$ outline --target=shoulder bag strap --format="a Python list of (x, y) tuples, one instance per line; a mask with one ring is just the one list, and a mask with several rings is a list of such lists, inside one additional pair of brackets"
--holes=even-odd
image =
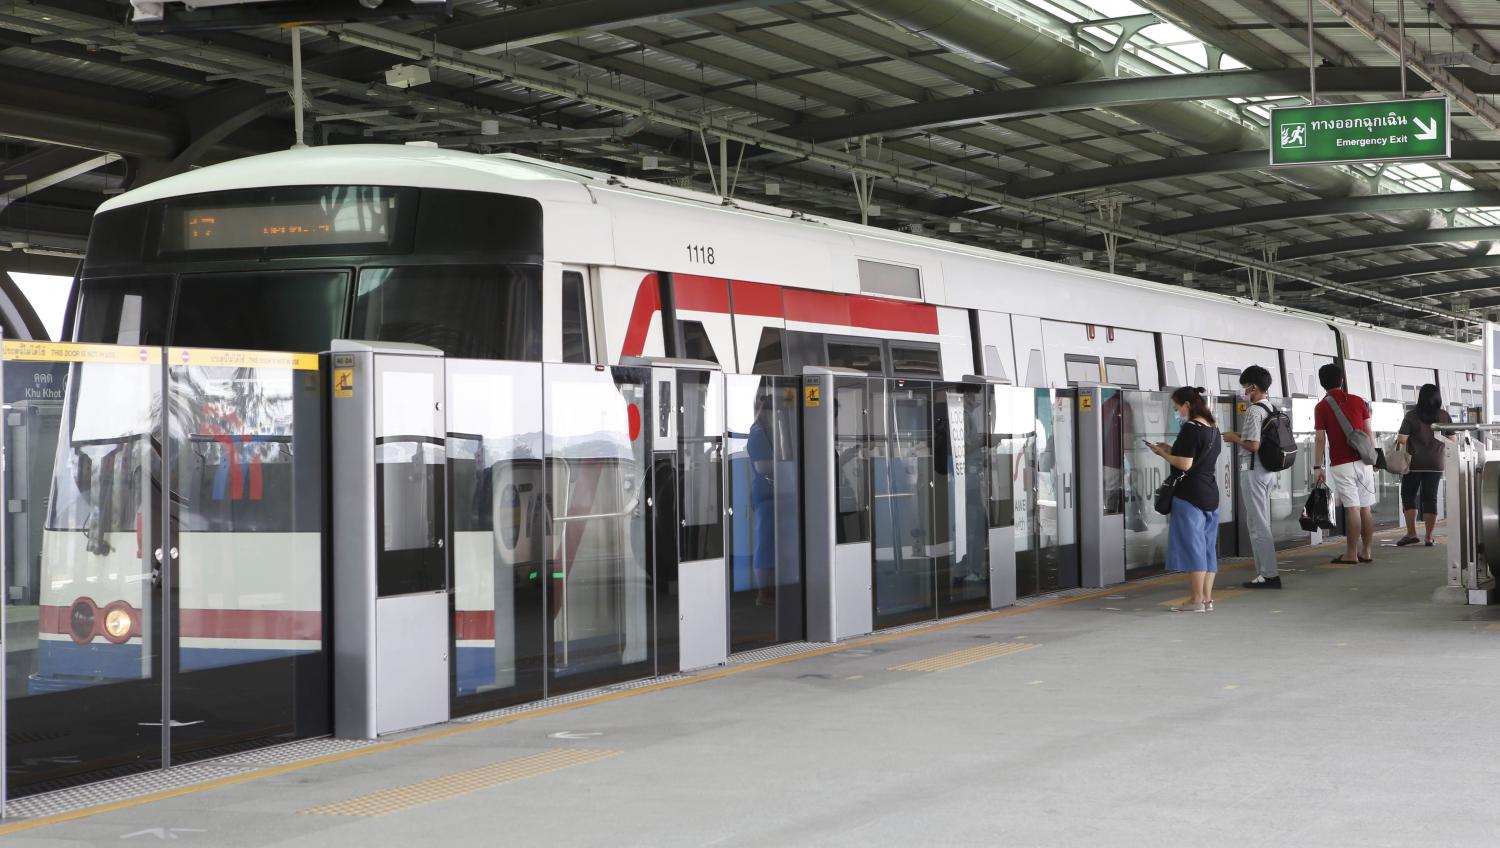
[(1336, 417), (1347, 440), (1354, 431), (1340, 405), (1330, 393), (1325, 398), (1325, 402), (1327, 402), (1332, 409)]

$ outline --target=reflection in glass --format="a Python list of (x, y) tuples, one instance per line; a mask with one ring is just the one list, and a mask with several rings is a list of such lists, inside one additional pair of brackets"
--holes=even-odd
[(1007, 430), (1017, 435), (1023, 445), (1015, 478), (1017, 594), (1023, 596), (1075, 587), (1081, 583), (1077, 539), (1074, 464), (1074, 392), (1069, 390), (1015, 389), (1010, 391), (1012, 424)]
[(870, 467), (869, 444), (871, 440), (870, 409), (875, 406), (870, 399), (873, 393), (883, 391), (883, 386), (877, 381), (873, 382), (862, 379), (834, 378), (835, 430), (834, 434), (836, 542), (840, 544), (868, 541), (870, 537)]
[(795, 378), (749, 377), (727, 375), (731, 529), (730, 578), (730, 628), (731, 652), (745, 651), (802, 638), (800, 467), (798, 417), (801, 384)]
[(937, 554), (937, 615), (944, 616), (985, 608), (989, 597), (987, 478), (985, 471), (987, 420), (985, 394), (976, 386), (939, 386), (933, 393), (938, 408), (937, 427), (938, 450), (934, 458), (937, 483), (934, 528)]
[(454, 635), (455, 713), (468, 714), (541, 697), (544, 648), (547, 523), (542, 435), (543, 409), (523, 399), (541, 396), (540, 365), (451, 359), (446, 362), (449, 498), (455, 604)]
[[(171, 685), (173, 711), (172, 749), (177, 762), (221, 754), (223, 745), (251, 745), (327, 732), (327, 658), (324, 641), (322, 391), (319, 372), (314, 368), (209, 366), (189, 364), (169, 367), (173, 523), (179, 556), (174, 565), (171, 601), (175, 652)], [(173, 349), (172, 363), (191, 358), (189, 352)]]
[(872, 491), (874, 507), (874, 622), (877, 629), (935, 617), (935, 550), (939, 539), (935, 530), (933, 401), (931, 383), (887, 382), (883, 406), (874, 407), (885, 429), (884, 437), (873, 440), (871, 448)]
[[(546, 384), (546, 448), (551, 542), (547, 546), (551, 584), (549, 590), (551, 693), (650, 674), (650, 601), (652, 574), (647, 560), (644, 495), (647, 463), (646, 437), (643, 431), (645, 388), (638, 373), (630, 369), (598, 371), (589, 366), (551, 365), (543, 367)], [(666, 626), (675, 634), (675, 621)]]
[(1169, 393), (1158, 392), (1124, 391), (1121, 395), (1121, 413), (1123, 424), (1124, 509), (1125, 515), (1127, 576), (1136, 577), (1163, 570), (1165, 565), (1168, 525), (1168, 516), (1158, 514), (1154, 507), (1155, 492), (1167, 476), (1167, 463), (1152, 453), (1145, 443), (1174, 442), (1180, 427), (1173, 416)]
[(8, 484), (29, 480), (33, 497), (10, 501), (8, 529), (25, 533), (7, 540), (5, 554), (7, 631), (5, 637), (9, 750), (7, 766), (12, 795), (61, 785), (101, 769), (138, 770), (160, 764), (161, 689), (157, 623), (159, 598), (151, 579), (153, 546), (159, 543), (159, 432), (161, 365), (122, 362), (65, 363), (6, 361), (5, 402), (11, 417), (5, 430)]

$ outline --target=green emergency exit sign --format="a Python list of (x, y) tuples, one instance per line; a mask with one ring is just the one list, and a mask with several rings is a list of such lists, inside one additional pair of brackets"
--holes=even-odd
[(1447, 98), (1424, 98), (1372, 103), (1357, 103), (1278, 108), (1271, 110), (1270, 141), (1271, 166), (1447, 158), (1450, 154), (1450, 122)]

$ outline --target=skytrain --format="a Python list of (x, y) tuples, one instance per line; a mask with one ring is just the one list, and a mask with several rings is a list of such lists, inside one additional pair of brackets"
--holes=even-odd
[[(971, 375), (1038, 390), (1098, 383), (1150, 393), (1186, 384), (1232, 394), (1246, 365), (1265, 365), (1275, 377), (1272, 395), (1295, 400), (1320, 397), (1316, 373), (1323, 363), (1342, 362), (1352, 392), (1382, 403), (1410, 403), (1422, 383), (1437, 383), (1457, 414), (1481, 405), (1481, 350), (1471, 346), (870, 227), (509, 155), (487, 156), (420, 146), (350, 145), (271, 153), (203, 168), (114, 197), (100, 208), (68, 319), (72, 341), (153, 349), (225, 349), (317, 353), (337, 338), (420, 343), (461, 359), (613, 366), (644, 356), (716, 362), (726, 374), (797, 377), (809, 366), (829, 366), (897, 379), (956, 382)], [(642, 656), (633, 596), (616, 591), (622, 561), (639, 559), (618, 523), (640, 509), (643, 459), (621, 440), (574, 432), (571, 464), (544, 466), (542, 441), (558, 434), (531, 430), (504, 444), (456, 445), (448, 459), (507, 466), (503, 474), (459, 473), (455, 503), (476, 513), (454, 523), (458, 693), (513, 684), (522, 648), (494, 635), (495, 606), (547, 585), (552, 633), (588, 657), (607, 633), (631, 632), (612, 650), (622, 657)], [(241, 371), (184, 371), (186, 384), (222, 412), (208, 422), (192, 401), (173, 424), (197, 450), (195, 506), (203, 517), (194, 558), (200, 564), (237, 533), (256, 533), (255, 580), (242, 577), (249, 564), (185, 568), (179, 599), (185, 668), (214, 668), (237, 650), (243, 662), (319, 649), (323, 579), (303, 566), (316, 558), (316, 539), (283, 504), (255, 507), (273, 488), (294, 485), (273, 469), (287, 451), (293, 368), (246, 396)], [(138, 674), (143, 662), (143, 617), (154, 531), (150, 514), (151, 408), (128, 414), (108, 398), (123, 385), (93, 363), (74, 368), (54, 480), (53, 513), (42, 542), (41, 646), (32, 691), (58, 691)], [(1052, 504), (1039, 520), (1061, 530), (1054, 482), (1030, 495)], [(617, 517), (553, 531), (590, 510)], [(238, 501), (218, 529), (211, 517), (214, 501)], [(617, 410), (637, 430), (642, 412), (627, 398)], [(515, 565), (512, 586), (493, 567), (497, 557)], [(1017, 466), (1018, 499), (1034, 479)], [(594, 628), (592, 618), (631, 619)], [(574, 592), (572, 612), (557, 599)]]

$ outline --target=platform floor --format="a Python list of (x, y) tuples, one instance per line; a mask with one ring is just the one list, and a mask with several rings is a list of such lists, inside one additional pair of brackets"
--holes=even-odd
[(1248, 569), (1237, 560), (1221, 575), (1218, 610), (1205, 615), (1172, 613), (1168, 604), (1185, 593), (1181, 580), (1165, 578), (923, 630), (883, 635), (521, 715), (441, 728), (160, 794), (166, 796), (0, 826), (6, 845), (52, 846), (176, 840), (182, 845), (249, 846), (521, 845), (760, 846), (976, 845), (1047, 846), (1494, 846), (1500, 836), (1500, 755), (1495, 718), (1500, 698), (1500, 609), (1433, 604), (1445, 549), (1382, 547), (1374, 565), (1326, 568), (1332, 547), (1289, 555), (1284, 590), (1239, 591)]

